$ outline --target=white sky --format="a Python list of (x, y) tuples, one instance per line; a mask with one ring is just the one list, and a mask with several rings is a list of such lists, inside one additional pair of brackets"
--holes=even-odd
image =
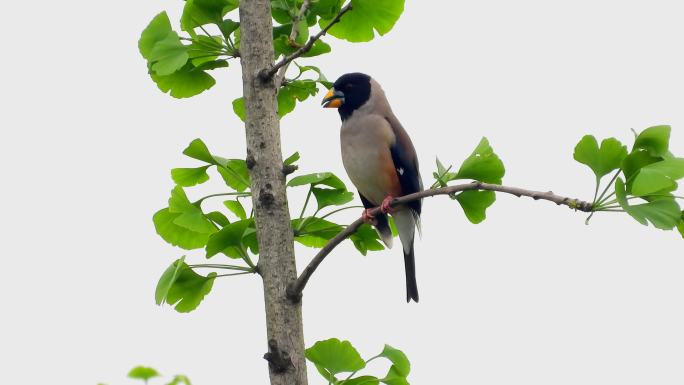
[[(176, 100), (159, 92), (149, 78), (136, 46), (140, 32), (155, 14), (166, 8), (176, 21), (183, 2), (126, 0), (110, 3), (82, 1), (7, 4), (0, 30), (6, 39), (1, 69), (0, 163), (2, 170), (2, 302), (0, 324), (0, 365), (7, 384), (131, 384), (124, 374), (137, 363), (153, 366), (165, 374), (186, 373), (196, 385), (267, 384), (266, 349), (261, 284), (255, 276), (220, 280), (198, 310), (186, 316), (153, 304), (153, 291), (161, 271), (184, 252), (164, 243), (155, 233), (150, 216), (165, 204), (172, 185), (169, 168), (197, 164), (179, 154), (193, 138), (202, 137), (218, 155), (244, 157), (244, 132), (229, 105), (241, 92), (238, 65), (218, 73), (218, 86), (191, 100)], [(500, 195), (485, 224), (470, 225), (455, 202), (441, 197), (424, 202), (423, 237), (416, 247), (420, 304), (405, 304), (403, 264), (400, 249), (360, 257), (348, 242), (335, 251), (312, 278), (304, 302), (306, 343), (333, 337), (351, 340), (366, 358), (377, 354), (385, 342), (405, 350), (412, 362), (412, 384), (681, 384), (684, 380), (683, 240), (675, 233), (646, 228), (622, 214), (605, 213), (584, 226), (585, 215), (546, 203)], [(437, 154), (444, 162), (459, 163), (485, 135), (508, 168), (504, 183), (590, 199), (593, 192), (592, 172), (572, 159), (572, 149), (582, 135), (613, 136), (631, 144), (630, 130), (658, 124), (673, 125), (672, 151), (684, 153), (684, 72), (682, 8), (677, 1), (576, 1), (571, 3), (522, 0), (518, 1), (407, 2), (405, 14), (392, 33), (369, 44), (353, 45), (331, 39), (333, 54), (304, 61), (322, 67), (331, 80), (350, 70), (368, 72), (382, 83), (397, 114), (415, 142), (427, 185)], [(284, 153), (302, 152), (301, 172), (334, 171), (346, 181), (339, 155), (337, 113), (319, 108), (319, 97), (308, 101), (282, 121)], [(312, 249), (297, 249), (300, 268), (313, 254)], [(303, 191), (291, 191), (293, 213), (299, 209)], [(323, 384), (316, 371), (310, 371), (311, 384)], [(201, 261), (201, 253), (190, 252), (188, 259)]]

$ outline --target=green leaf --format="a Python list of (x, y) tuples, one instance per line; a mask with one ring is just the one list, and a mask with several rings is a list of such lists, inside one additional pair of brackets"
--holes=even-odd
[(410, 363), (408, 359), (404, 353), (400, 350), (392, 347), (392, 346), (386, 344), (380, 356), (384, 357), (390, 360), (393, 364), (394, 371), (390, 373), (403, 377), (407, 377), (410, 371)]
[(344, 1), (345, 0), (319, 0), (313, 2), (310, 8), (310, 12), (323, 18), (331, 19), (339, 12)]
[(182, 265), (184, 263), (185, 255), (179, 259), (173, 262), (164, 272), (160, 278), (157, 285), (155, 292), (155, 301), (157, 305), (161, 305), (164, 301), (167, 296), (170, 289), (172, 287), (178, 276)]
[(143, 380), (147, 382), (150, 379), (161, 375), (154, 369), (150, 367), (138, 366), (129, 371), (128, 376), (130, 378)]
[(246, 230), (250, 225), (253, 220), (250, 219), (246, 220), (242, 220), (228, 224), (219, 231), (215, 233), (210, 237), (206, 247), (206, 254), (207, 258), (211, 257), (221, 252), (232, 258), (237, 259), (241, 258), (242, 239)]
[[(435, 186), (442, 187), (447, 186), (447, 182), (456, 176), (455, 174), (448, 175), (448, 170), (452, 167), (446, 168), (437, 157), (436, 158), (437, 172), (433, 172), (433, 176), (436, 181)], [(452, 195), (449, 196), (453, 199)]]
[(229, 224), (230, 222), (224, 214), (218, 211), (213, 211), (205, 214), (207, 218), (216, 223), (220, 226), (223, 227)]
[(155, 44), (150, 53), (148, 60), (152, 63), (151, 68), (156, 74), (162, 76), (171, 74), (182, 68), (189, 59), (188, 48), (182, 44), (178, 35), (172, 31), (166, 37)]
[(307, 23), (306, 20), (300, 20), (296, 27), (297, 27), (298, 33), (295, 42), (300, 45), (304, 45), (307, 41), (309, 38), (309, 28)]
[(200, 139), (198, 138), (193, 140), (183, 152), (183, 154), (191, 158), (209, 163), (211, 164), (218, 165), (218, 163), (209, 150), (205, 143)]
[(182, 153), (192, 158), (206, 162), (217, 166), (217, 170), (227, 185), (237, 191), (242, 192), (250, 187), (250, 178), (248, 169), (245, 161), (241, 159), (225, 159), (211, 154), (206, 145), (199, 139), (195, 139), (190, 144)]
[[(192, 38), (192, 42), (189, 48), (190, 51), (202, 51), (199, 54), (213, 53), (211, 52), (217, 53), (225, 47), (221, 36), (217, 36), (197, 35)], [(194, 52), (190, 52), (190, 57), (196, 57), (198, 53)]]
[[(240, 23), (232, 20), (230, 19), (224, 19), (220, 24), (219, 22), (218, 26), (224, 36), (228, 36), (239, 29), (240, 25)], [(235, 0), (236, 4), (239, 1)]]
[(323, 341), (319, 341), (305, 351), (306, 358), (313, 363), (324, 368), (333, 375), (344, 372), (353, 372), (365, 368), (365, 362), (349, 341), (341, 341), (335, 338)]
[(149, 60), (152, 50), (156, 44), (166, 38), (169, 34), (173, 32), (168, 16), (166, 12), (162, 12), (155, 16), (142, 33), (138, 43), (139, 50), (141, 54), (145, 59)]
[(631, 190), (632, 194), (639, 196), (643, 196), (659, 192), (676, 190), (677, 186), (676, 180), (681, 179), (684, 175), (684, 158), (670, 158), (644, 166), (635, 177)]
[(215, 84), (214, 78), (202, 70), (193, 66), (189, 61), (186, 65), (170, 75), (160, 75), (153, 72), (149, 72), (151, 77), (161, 91), (165, 93), (170, 91), (170, 95), (175, 98), (186, 98), (194, 96), (207, 90)]
[(295, 65), (299, 68), (300, 74), (303, 74), (309, 71), (313, 71), (317, 73), (317, 79), (315, 79), (316, 82), (323, 85), (327, 88), (331, 88), (332, 87), (332, 83), (327, 80), (327, 79), (319, 68), (315, 66), (301, 66), (295, 62), (294, 61)]
[[(281, 35), (273, 39), (274, 47), (274, 52), (275, 58), (282, 54), (283, 55), (291, 55), (301, 47), (301, 44), (297, 43), (293, 44), (288, 35)], [(331, 46), (319, 39), (313, 45), (309, 51), (301, 55), (303, 57), (314, 57), (331, 52)]]
[(181, 214), (173, 220), (173, 223), (192, 231), (200, 233), (212, 233), (216, 231), (215, 227), (204, 215), (201, 209), (190, 202), (181, 186), (176, 186), (171, 193), (171, 197), (169, 200), (169, 212), (172, 213)]
[(176, 375), (171, 382), (170, 382), (166, 385), (181, 385), (179, 384), (188, 385), (192, 385), (188, 377), (184, 375)]
[(403, 376), (399, 373), (398, 373), (396, 368), (393, 364), (385, 378), (381, 379), (382, 382), (388, 385), (409, 385), (409, 384), (405, 376)]
[(285, 5), (283, 0), (271, 0), (272, 8), (271, 10), (273, 19), (280, 24), (289, 24), (292, 22), (292, 18), (291, 11), (295, 11), (286, 4)]
[(444, 175), (447, 171), (443, 164), (441, 162), (438, 158), (436, 158), (436, 162), (437, 170), (438, 175)]
[(233, 34), (233, 43), (235, 48), (239, 50), (240, 49), (241, 39), (241, 28), (239, 28), (235, 30)]
[(371, 376), (362, 376), (339, 382), (339, 385), (378, 385), (380, 381), (377, 377)]
[(312, 192), (316, 199), (318, 207), (318, 211), (326, 207), (336, 205), (343, 205), (352, 201), (354, 196), (353, 192), (350, 192), (345, 189), (334, 189), (312, 188)]
[(175, 224), (175, 220), (182, 214), (175, 213), (171, 213), (168, 208), (164, 208), (154, 214), (153, 219), (156, 232), (167, 242), (173, 245), (187, 250), (203, 248), (209, 239), (210, 233), (202, 233), (190, 230), (184, 227)]
[(494, 203), (496, 199), (496, 194), (492, 191), (476, 191), (473, 190), (469, 191), (465, 191), (457, 195), (456, 198), (460, 204), (466, 216), (471, 223), (476, 224), (480, 223), (486, 219), (486, 209)]
[(248, 247), (252, 254), (257, 255), (259, 254), (259, 248), (254, 221), (252, 221), (251, 225), (246, 230), (243, 236), (243, 240), (242, 241), (245, 246)]
[(590, 167), (598, 179), (619, 168), (622, 162), (627, 155), (627, 148), (615, 138), (604, 139), (601, 143), (600, 149), (595, 137), (591, 135), (585, 135), (576, 146), (573, 155), (575, 160)]
[(317, 364), (315, 366), (318, 372), (327, 380), (329, 384), (327, 385), (335, 384), (335, 385), (339, 384), (339, 380), (326, 369), (322, 366)]
[(288, 52), (293, 52), (297, 49), (290, 45), (290, 41), (289, 36), (285, 35), (281, 35), (276, 38), (275, 37), (273, 41), (274, 51), (274, 58), (277, 58), (281, 55), (288, 55)]
[(325, 185), (331, 187), (335, 189), (346, 189), (346, 187), (342, 181), (332, 173), (328, 172), (323, 172), (321, 173), (316, 173), (298, 176), (290, 180), (287, 184), (287, 186), (292, 187), (310, 184), (310, 185), (314, 186), (319, 185)]
[(282, 117), (294, 110), (297, 101), (302, 102), (311, 96), (315, 96), (317, 92), (316, 82), (312, 80), (295, 80), (287, 83), (282, 87), (280, 89), (277, 96), (278, 102), (278, 113), (279, 117)]
[(232, 103), (233, 110), (236, 115), (237, 116), (244, 122), (246, 117), (245, 116), (245, 102), (244, 97), (240, 97), (240, 98), (235, 99)]
[(250, 187), (250, 180), (249, 171), (246, 164), (246, 161), (241, 159), (231, 159), (225, 162), (225, 166), (218, 166), (217, 170), (227, 185), (238, 192), (242, 192)]
[(684, 211), (682, 211), (682, 215), (680, 220), (677, 226), (678, 231), (679, 231), (683, 239), (684, 237)]
[(321, 55), (327, 53), (331, 52), (331, 46), (319, 39), (313, 45), (311, 49), (302, 55), (302, 57), (313, 57)]
[(681, 209), (673, 198), (668, 197), (656, 199), (647, 203), (636, 205), (629, 205), (625, 189), (625, 185), (621, 178), (618, 178), (615, 183), (615, 187), (616, 197), (621, 207), (631, 216), (640, 223), (646, 226), (649, 221), (654, 227), (665, 230), (671, 230), (678, 224), (681, 219)]
[[(383, 35), (390, 31), (403, 12), (404, 8), (404, 0), (351, 0), (352, 10), (343, 15), (339, 22), (332, 27), (328, 32), (332, 36), (352, 42), (366, 42), (373, 39), (376, 31), (381, 35)], [(334, 14), (320, 19), (319, 23), (322, 28), (328, 25), (333, 20)]]
[(234, 214), (240, 219), (242, 220), (246, 219), (247, 216), (244, 208), (242, 204), (237, 200), (228, 200), (223, 202), (226, 207)]
[[(220, 36), (213, 36), (197, 35), (192, 38), (192, 43), (187, 48), (189, 57), (193, 65), (202, 69), (210, 69), (205, 67), (204, 64), (207, 63), (214, 62), (221, 53), (220, 51), (224, 49), (223, 41)], [(228, 66), (226, 62), (224, 66)]]
[(642, 149), (647, 151), (652, 156), (666, 156), (668, 153), (669, 142), (671, 127), (667, 125), (661, 125), (648, 128), (640, 133), (636, 138), (633, 149)]
[(460, 179), (472, 179), (487, 183), (501, 184), (505, 171), (503, 163), (494, 152), (487, 139), (483, 137), (478, 145), (473, 152), (463, 163), (457, 173), (448, 173), (447, 180)]
[(326, 245), (328, 241), (340, 232), (344, 228), (338, 224), (322, 219), (314, 217), (306, 217), (301, 219), (295, 219), (291, 221), (293, 229), (296, 231), (294, 240), (305, 246), (310, 247), (320, 248)]
[(198, 68), (196, 69), (205, 71), (208, 70), (213, 70), (219, 68), (225, 68), (229, 66), (228, 62), (225, 60), (215, 60), (211, 61), (208, 61), (201, 64), (196, 67)]
[(397, 237), (398, 235), (398, 231), (395, 224), (394, 220), (390, 215), (388, 218), (388, 223), (393, 237)]
[(290, 33), (291, 35), (292, 25), (290, 24), (283, 24), (285, 25), (274, 26), (273, 29), (273, 40), (279, 40), (281, 36), (289, 37)]
[(300, 155), (299, 152), (296, 152), (284, 160), (284, 165), (291, 165), (295, 163), (296, 161), (300, 159)]
[(173, 306), (175, 305), (175, 310), (182, 313), (189, 312), (197, 308), (206, 295), (210, 292), (217, 274), (214, 271), (205, 277), (196, 273), (185, 263), (181, 263), (178, 275), (168, 291), (165, 302)]
[(178, 185), (185, 187), (189, 187), (197, 185), (205, 182), (209, 180), (209, 176), (207, 173), (207, 169), (211, 166), (203, 166), (205, 167), (193, 168), (176, 168), (171, 170), (171, 175), (174, 182)]
[(216, 24), (222, 23), (224, 15), (238, 7), (238, 0), (187, 0), (181, 18), (181, 25), (183, 30), (190, 31), (194, 28), (203, 25), (211, 23)]
[(366, 256), (368, 251), (377, 251), (384, 250), (384, 246), (381, 242), (378, 234), (374, 228), (367, 224), (364, 224), (359, 227), (355, 233), (350, 236), (350, 240), (351, 240), (358, 251), (363, 255)]
[(627, 181), (628, 191), (632, 190), (630, 188), (635, 176), (639, 171), (639, 170), (648, 165), (662, 160), (662, 157), (654, 157), (650, 155), (647, 151), (643, 150), (636, 150), (629, 154), (623, 161), (621, 167)]

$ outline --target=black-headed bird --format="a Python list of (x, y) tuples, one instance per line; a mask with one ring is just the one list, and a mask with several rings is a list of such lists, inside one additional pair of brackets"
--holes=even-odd
[[(407, 302), (419, 300), (416, 279), (414, 249), (415, 228), (420, 229), (421, 200), (417, 200), (393, 209), (389, 206), (394, 198), (423, 190), (416, 153), (410, 138), (393, 112), (379, 83), (369, 76), (361, 73), (350, 73), (342, 76), (335, 82), (322, 101), (323, 107), (338, 109), (342, 122), (340, 135), (341, 139), (341, 155), (346, 172), (358, 191), (365, 208), (363, 215), (365, 221), (374, 225), (384, 243), (390, 248), (392, 247), (392, 233), (388, 223), (387, 213), (392, 215), (403, 247), (406, 279)], [(371, 217), (369, 209), (380, 206), (381, 214)]]

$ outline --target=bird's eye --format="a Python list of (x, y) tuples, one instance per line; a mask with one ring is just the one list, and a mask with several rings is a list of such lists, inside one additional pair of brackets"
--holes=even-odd
[(348, 90), (353, 88), (353, 85), (352, 84), (348, 84), (344, 87), (347, 89), (348, 89)]

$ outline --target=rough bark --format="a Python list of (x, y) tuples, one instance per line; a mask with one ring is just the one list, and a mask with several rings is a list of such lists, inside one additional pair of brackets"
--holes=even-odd
[(263, 281), (267, 327), (268, 353), (263, 357), (268, 360), (271, 385), (307, 385), (307, 380), (304, 347), (301, 303), (294, 303), (286, 298), (286, 287), (297, 278), (294, 254), (293, 238), (286, 194), (280, 143), (279, 122), (277, 115), (276, 87), (272, 78), (264, 79), (258, 75), (260, 71), (273, 65), (272, 30), (270, 0), (240, 1), (241, 43), (241, 58), (246, 117), (247, 164), (250, 169), (252, 194), (260, 253), (258, 269)]

